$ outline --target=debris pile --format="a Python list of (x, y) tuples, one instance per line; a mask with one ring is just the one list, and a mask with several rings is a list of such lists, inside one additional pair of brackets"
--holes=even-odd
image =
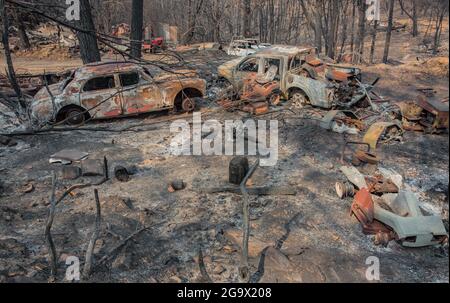
[(390, 241), (395, 240), (407, 247), (420, 247), (443, 244), (448, 241), (448, 235), (440, 215), (425, 215), (415, 194), (404, 185), (402, 176), (391, 170), (379, 168), (377, 173), (370, 176), (362, 174), (359, 170), (352, 166), (344, 166), (340, 169), (350, 182), (336, 183), (336, 192), (340, 198), (354, 197), (351, 211), (362, 225), (364, 233), (375, 235), (375, 244), (387, 246)]

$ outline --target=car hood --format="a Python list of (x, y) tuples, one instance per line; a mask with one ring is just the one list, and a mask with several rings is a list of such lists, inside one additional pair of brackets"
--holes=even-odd
[(232, 73), (234, 69), (243, 59), (242, 58), (238, 58), (227, 62), (223, 64), (218, 67), (218, 73), (219, 77), (222, 77), (230, 80), (232, 76)]

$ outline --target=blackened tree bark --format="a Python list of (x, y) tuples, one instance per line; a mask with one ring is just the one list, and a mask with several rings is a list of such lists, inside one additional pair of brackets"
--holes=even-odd
[(373, 64), (374, 62), (374, 55), (376, 46), (376, 42), (378, 27), (378, 20), (375, 20), (374, 23), (373, 31), (372, 36), (372, 41), (370, 55), (370, 64)]
[(8, 15), (6, 11), (5, 0), (0, 0), (0, 11), (2, 18), (3, 23), (2, 34), (2, 42), (4, 50), (5, 55), (5, 59), (7, 66), (8, 77), (15, 92), (19, 100), (18, 107), (12, 108), (16, 114), (21, 113), (22, 111), (26, 106), (25, 101), (24, 103), (22, 93), (19, 86), (17, 82), (16, 76), (10, 52), (9, 43), (9, 28)]
[(87, 32), (77, 32), (77, 36), (79, 41), (80, 47), (80, 53), (83, 63), (85, 64), (102, 61), (99, 50), (96, 36), (96, 32), (92, 16), (89, 0), (80, 0), (80, 20), (75, 22), (79, 28)]
[(385, 63), (385, 65), (388, 61), (390, 45), (391, 38), (392, 32), (393, 22), (394, 8), (395, 4), (395, 0), (389, 0), (389, 7), (388, 26), (386, 36), (385, 46), (383, 58), (383, 63)]
[(333, 59), (335, 58), (336, 47), (337, 37), (337, 30), (339, 26), (339, 2), (337, 1), (332, 1), (330, 4), (330, 14), (329, 18), (330, 26), (328, 27), (328, 31), (327, 35), (328, 39), (327, 44), (327, 56)]
[(131, 55), (137, 58), (141, 58), (142, 54), (142, 43), (143, 21), (143, 0), (133, 0), (132, 3), (131, 31)]
[(25, 26), (21, 14), (15, 10), (14, 12), (14, 16), (18, 29), (19, 39), (20, 37), (21, 48), (26, 50), (30, 48), (31, 47), (28, 36), (27, 37)]
[(361, 63), (363, 61), (364, 49), (365, 30), (366, 20), (366, 11), (367, 9), (366, 0), (358, 0), (359, 15), (358, 28), (358, 34), (356, 46), (357, 56), (356, 61), (357, 63)]
[(251, 0), (243, 0), (244, 12), (243, 28), (243, 32), (245, 37), (251, 37), (252, 33), (251, 32)]

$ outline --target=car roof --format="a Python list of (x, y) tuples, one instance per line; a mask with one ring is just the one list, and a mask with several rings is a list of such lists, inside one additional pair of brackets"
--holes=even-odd
[(77, 78), (84, 78), (91, 77), (97, 75), (101, 75), (114, 73), (121, 72), (127, 72), (134, 71), (141, 68), (139, 65), (131, 62), (103, 62), (99, 63), (94, 63), (85, 65), (77, 69)]
[(273, 46), (265, 48), (261, 50), (256, 53), (258, 55), (269, 55), (267, 56), (274, 55), (287, 56), (291, 57), (296, 55), (296, 54), (313, 50), (315, 48), (307, 47), (302, 47), (283, 45), (273, 45)]

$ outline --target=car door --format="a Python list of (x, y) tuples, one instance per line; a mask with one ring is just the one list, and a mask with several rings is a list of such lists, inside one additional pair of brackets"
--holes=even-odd
[(129, 72), (119, 73), (119, 79), (122, 91), (123, 113), (126, 115), (142, 113), (158, 110), (163, 107), (163, 99), (159, 88), (150, 77), (147, 77), (137, 70)]
[(85, 82), (81, 90), (80, 97), (80, 103), (84, 108), (88, 109), (92, 118), (102, 118), (118, 116), (122, 115), (122, 102), (117, 77), (113, 74), (108, 75), (104, 75), (93, 77)]
[(252, 77), (261, 72), (261, 58), (257, 57), (251, 57), (242, 61), (236, 68), (233, 73), (233, 77), (236, 91), (240, 91), (242, 89), (243, 85), (243, 80), (247, 78)]

